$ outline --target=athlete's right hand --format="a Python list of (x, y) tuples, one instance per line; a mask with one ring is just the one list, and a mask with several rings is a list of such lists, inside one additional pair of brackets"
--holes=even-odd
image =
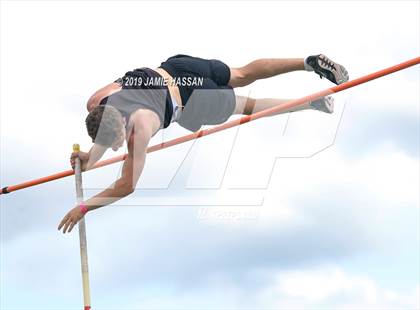
[(75, 168), (75, 164), (76, 158), (79, 158), (81, 162), (81, 167), (82, 171), (85, 171), (86, 169), (89, 158), (89, 153), (78, 151), (80, 152), (74, 152), (71, 154), (70, 161), (73, 171)]

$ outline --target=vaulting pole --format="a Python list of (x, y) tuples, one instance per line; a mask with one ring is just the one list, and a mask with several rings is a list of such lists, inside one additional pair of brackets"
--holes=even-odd
[[(246, 116), (242, 117), (208, 129), (202, 130), (152, 146), (147, 149), (147, 153), (150, 153), (208, 135), (230, 128), (270, 115), (287, 110), (328, 95), (339, 92), (382, 77), (410, 67), (420, 63), (420, 56), (393, 66), (361, 77), (310, 95), (284, 103), (276, 107), (268, 109)], [(74, 170), (67, 170), (62, 172), (15, 185), (3, 187), (0, 194), (4, 194), (65, 177), (74, 174)], [(126, 154), (99, 162), (90, 169), (94, 169), (125, 160)]]
[[(84, 310), (91, 310), (90, 293), (89, 279), (88, 260), (87, 250), (86, 229), (85, 220), (83, 216), (82, 219), (78, 222), (80, 250), (81, 262), (82, 280), (83, 290), (84, 306)], [(76, 187), (77, 205), (83, 202), (82, 174), (81, 166), (81, 162), (79, 158), (76, 158), (75, 165), (75, 171), (74, 169)], [(73, 152), (79, 152), (80, 148), (79, 144), (73, 144)]]

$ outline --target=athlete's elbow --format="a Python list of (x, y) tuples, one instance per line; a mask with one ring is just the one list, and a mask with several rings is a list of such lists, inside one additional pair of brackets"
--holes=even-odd
[(133, 193), (134, 191), (134, 187), (132, 183), (133, 182), (123, 182), (119, 184), (119, 191), (123, 197), (127, 196)]
[(88, 112), (90, 112), (99, 104), (99, 100), (100, 98), (95, 94), (90, 97), (86, 105)]
[(122, 194), (125, 196), (127, 196), (133, 193), (134, 191), (134, 187), (130, 185), (126, 185), (128, 186), (123, 186), (122, 189)]

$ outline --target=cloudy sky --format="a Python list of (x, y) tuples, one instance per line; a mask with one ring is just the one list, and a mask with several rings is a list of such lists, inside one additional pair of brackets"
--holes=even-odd
[[(114, 205), (91, 212), (86, 216), (92, 303), (95, 309), (419, 309), (419, 95), (419, 65), (335, 95), (337, 111), (332, 115), (308, 111), (266, 118), (195, 141), (151, 154), (136, 192)], [(168, 57), (179, 53), (222, 60), (232, 67), (263, 57), (304, 57), (311, 54), (324, 53), (346, 66), (352, 79), (418, 56), (420, 51), (420, 6), (418, 1), (280, 2), (137, 2), (133, 1), (51, 2), (2, 1), (0, 20), (1, 187), (67, 169), (72, 143), (79, 142), (84, 150), (89, 150), (90, 140), (85, 131), (86, 101), (93, 92), (132, 69), (144, 66), (155, 68)], [(82, 299), (78, 231), (65, 236), (55, 229), (65, 213), (75, 205), (74, 179), (71, 177), (1, 196), (0, 309), (81, 309)], [(330, 87), (330, 83), (309, 72), (294, 72), (239, 89), (238, 94), (260, 97), (296, 98)], [(89, 197), (113, 182), (122, 167), (118, 164), (84, 174), (85, 197)], [(188, 133), (174, 125), (154, 137), (153, 144)], [(117, 155), (111, 150), (105, 157)]]

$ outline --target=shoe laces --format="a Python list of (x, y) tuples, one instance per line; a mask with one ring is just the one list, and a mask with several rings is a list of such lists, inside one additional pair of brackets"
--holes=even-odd
[(333, 70), (336, 70), (334, 63), (329, 59), (326, 57), (319, 57), (320, 61), (321, 59), (322, 64), (329, 68)]

